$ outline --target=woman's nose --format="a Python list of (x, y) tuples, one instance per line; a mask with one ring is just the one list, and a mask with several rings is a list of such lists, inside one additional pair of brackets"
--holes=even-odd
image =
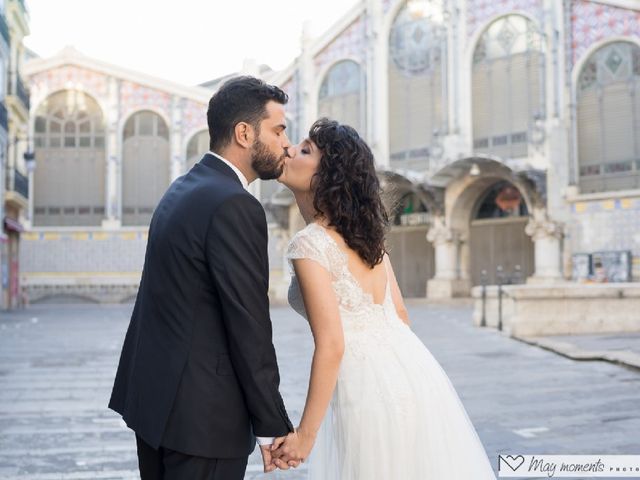
[(297, 152), (296, 147), (297, 146), (289, 145), (285, 147), (285, 152), (287, 157), (292, 158), (294, 158), (295, 157)]

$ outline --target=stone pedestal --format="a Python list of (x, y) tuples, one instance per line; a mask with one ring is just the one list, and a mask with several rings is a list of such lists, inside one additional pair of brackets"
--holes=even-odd
[[(565, 282), (554, 285), (508, 285), (503, 287), (502, 306), (499, 306), (497, 286), (488, 286), (485, 310), (487, 326), (495, 328), (498, 324), (498, 316), (501, 309), (503, 330), (513, 336), (535, 336), (627, 332), (640, 332), (640, 285), (635, 283), (585, 284)], [(482, 315), (482, 288), (477, 286), (472, 288), (472, 295), (475, 300), (473, 323), (480, 326)]]
[(433, 226), (429, 229), (426, 239), (434, 245), (435, 253), (435, 266), (436, 272), (434, 278), (427, 281), (427, 298), (432, 299), (451, 298), (455, 297), (468, 296), (470, 288), (470, 280), (466, 278), (461, 278), (459, 256), (460, 248), (460, 239), (458, 234), (450, 228), (445, 225), (444, 220), (440, 217), (435, 217)]
[(469, 279), (442, 279), (434, 278), (427, 281), (427, 297), (430, 299), (440, 299), (464, 297), (468, 297), (471, 287), (471, 283)]
[(121, 219), (117, 218), (110, 218), (102, 220), (101, 226), (103, 230), (117, 230), (121, 228), (122, 224)]
[(534, 243), (535, 253), (535, 271), (533, 276), (527, 278), (527, 284), (533, 284), (537, 285), (546, 284), (556, 284), (564, 281), (562, 274), (562, 262), (561, 249), (562, 227), (560, 223), (551, 220), (542, 212), (538, 211), (534, 211), (534, 216), (527, 224), (524, 231), (533, 238)]

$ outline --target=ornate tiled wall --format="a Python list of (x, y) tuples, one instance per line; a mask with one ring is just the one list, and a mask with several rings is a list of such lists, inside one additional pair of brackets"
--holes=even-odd
[[(118, 274), (137, 276), (142, 271), (148, 234), (146, 230), (132, 231), (117, 231), (111, 232), (78, 230), (61, 232), (24, 232), (21, 238), (20, 261), (22, 273), (27, 276), (35, 274), (40, 276), (50, 274), (58, 276), (82, 274), (98, 277), (109, 277)], [(282, 240), (279, 228), (274, 225), (270, 227), (268, 252), (271, 270), (280, 276), (282, 268)]]
[(119, 273), (140, 272), (142, 268), (147, 238), (147, 231), (99, 232), (76, 231), (72, 232), (32, 232), (23, 234), (22, 240), (21, 257), (22, 269), (24, 273), (45, 273), (49, 272), (66, 273), (91, 273), (96, 272)]
[(363, 63), (365, 59), (366, 45), (366, 22), (365, 17), (361, 16), (349, 26), (320, 52), (314, 59), (314, 63), (316, 68), (316, 72), (320, 72), (325, 66), (343, 58), (351, 58)]
[(33, 75), (29, 81), (32, 92), (36, 93), (36, 101), (40, 102), (47, 96), (60, 90), (69, 89), (78, 89), (82, 90), (96, 98), (101, 103), (106, 101), (108, 93), (108, 77), (103, 74), (90, 70), (73, 66), (63, 66)]
[(585, 0), (573, 0), (571, 11), (571, 38), (572, 52), (571, 59), (573, 67), (594, 43), (616, 36), (635, 36), (640, 38), (640, 11), (634, 11)]
[(518, 11), (527, 13), (534, 18), (539, 18), (540, 12), (542, 5), (542, 0), (467, 0), (467, 33), (470, 38), (475, 33), (478, 28), (483, 28), (488, 20), (497, 15)]
[(182, 109), (182, 136), (193, 135), (199, 131), (207, 129), (207, 121), (206, 117), (207, 105), (188, 99), (183, 99), (181, 103)]
[(165, 118), (171, 118), (171, 95), (167, 93), (128, 81), (122, 80), (120, 89), (121, 118), (126, 118), (132, 113), (138, 110), (147, 109), (151, 108), (165, 115)]

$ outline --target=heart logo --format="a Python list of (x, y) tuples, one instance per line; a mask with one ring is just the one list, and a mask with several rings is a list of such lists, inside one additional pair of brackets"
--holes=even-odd
[(524, 462), (525, 460), (523, 456), (521, 455), (516, 456), (510, 455), (505, 456), (499, 455), (499, 459), (503, 461), (510, 467), (512, 471), (516, 471)]

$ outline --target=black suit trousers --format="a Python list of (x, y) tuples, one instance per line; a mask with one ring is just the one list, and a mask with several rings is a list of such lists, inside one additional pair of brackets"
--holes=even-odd
[(156, 450), (136, 435), (139, 466), (141, 479), (142, 480), (240, 480), (244, 478), (248, 457), (226, 459), (219, 459), (193, 456), (185, 454), (163, 447)]

